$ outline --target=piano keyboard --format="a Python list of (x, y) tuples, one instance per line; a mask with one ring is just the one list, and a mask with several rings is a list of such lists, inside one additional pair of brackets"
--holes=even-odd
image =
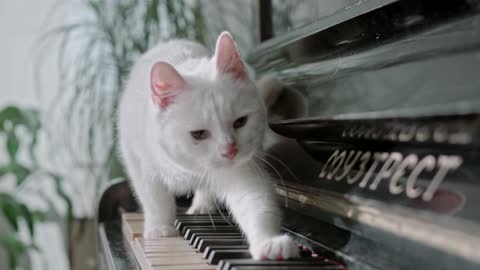
[(322, 257), (306, 248), (299, 245), (301, 252), (301, 258), (293, 260), (281, 261), (258, 261), (252, 260), (248, 250), (248, 243), (234, 222), (228, 218), (217, 215), (210, 216), (206, 215), (178, 215), (175, 224), (180, 236), (176, 237), (148, 240), (142, 238), (143, 226), (143, 215), (138, 213), (123, 213), (122, 218), (122, 231), (142, 270), (207, 270), (211, 269), (226, 270), (285, 270), (305, 270), (309, 269), (338, 270), (346, 268), (332, 260)]

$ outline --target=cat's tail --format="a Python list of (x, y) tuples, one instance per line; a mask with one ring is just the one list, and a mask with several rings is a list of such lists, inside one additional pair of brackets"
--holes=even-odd
[(269, 74), (260, 78), (257, 82), (257, 87), (265, 103), (268, 113), (268, 118), (270, 122), (275, 121), (279, 121), (289, 119), (293, 119), (305, 117), (308, 115), (308, 106), (307, 99), (303, 93), (296, 89), (285, 86), (276, 76)]

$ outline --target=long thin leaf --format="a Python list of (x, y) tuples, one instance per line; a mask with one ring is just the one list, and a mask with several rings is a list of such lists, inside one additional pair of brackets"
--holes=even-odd
[(34, 234), (34, 229), (35, 217), (34, 215), (28, 208), (25, 204), (19, 204), (19, 206), (18, 210), (20, 211), (20, 215), (22, 216), (26, 223), (30, 234), (30, 236), (33, 240)]
[(4, 247), (8, 254), (9, 260), (9, 268), (13, 270), (15, 270), (18, 264), (18, 258), (23, 255), (24, 255), (28, 248), (28, 246), (15, 236), (11, 235), (0, 235), (0, 246)]
[(0, 196), (0, 206), (3, 214), (9, 223), (15, 231), (18, 231), (19, 227), (18, 222), (18, 216), (20, 215), (20, 211), (18, 206), (15, 201), (12, 197), (6, 194), (2, 194), (2, 196)]

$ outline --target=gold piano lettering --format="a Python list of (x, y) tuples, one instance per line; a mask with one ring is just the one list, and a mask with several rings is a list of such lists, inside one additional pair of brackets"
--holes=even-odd
[(403, 193), (409, 198), (413, 199), (421, 197), (424, 201), (430, 201), (444, 180), (448, 173), (452, 173), (460, 167), (464, 160), (460, 156), (452, 155), (427, 155), (422, 158), (415, 154), (410, 154), (406, 156), (398, 152), (374, 152), (354, 150), (343, 150), (337, 149), (331, 155), (323, 167), (318, 177), (322, 179), (330, 180), (333, 178), (337, 181), (345, 180), (349, 184), (354, 184), (361, 180), (358, 184), (359, 188), (364, 188), (370, 183), (369, 190), (377, 190), (380, 185), (384, 182), (391, 194), (399, 194)]

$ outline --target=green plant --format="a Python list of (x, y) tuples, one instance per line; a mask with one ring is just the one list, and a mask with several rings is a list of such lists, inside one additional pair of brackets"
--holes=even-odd
[[(11, 270), (17, 267), (19, 258), (23, 256), (28, 251), (32, 249), (38, 250), (34, 244), (35, 224), (36, 223), (44, 220), (46, 216), (44, 212), (32, 210), (24, 203), (18, 199), (17, 195), (24, 190), (25, 186), (30, 182), (35, 179), (34, 174), (40, 174), (47, 175), (55, 184), (59, 195), (67, 204), (67, 219), (71, 221), (72, 213), (72, 208), (70, 200), (65, 194), (61, 186), (61, 178), (41, 168), (37, 160), (35, 152), (39, 131), (41, 126), (39, 118), (39, 112), (32, 109), (23, 109), (13, 106), (8, 106), (0, 111), (0, 136), (4, 137), (7, 160), (4, 164), (0, 164), (0, 183), (9, 177), (15, 177), (15, 183), (13, 189), (8, 191), (0, 191), (0, 205), (1, 213), (15, 232), (19, 231), (21, 221), (27, 226), (30, 238), (27, 240), (20, 239), (17, 234), (0, 234), (0, 246), (6, 250), (9, 258), (9, 266)], [(25, 147), (27, 159), (19, 159), (21, 149)], [(22, 143), (24, 139), (28, 141), (23, 146)], [(21, 132), (23, 128), (23, 137)]]

